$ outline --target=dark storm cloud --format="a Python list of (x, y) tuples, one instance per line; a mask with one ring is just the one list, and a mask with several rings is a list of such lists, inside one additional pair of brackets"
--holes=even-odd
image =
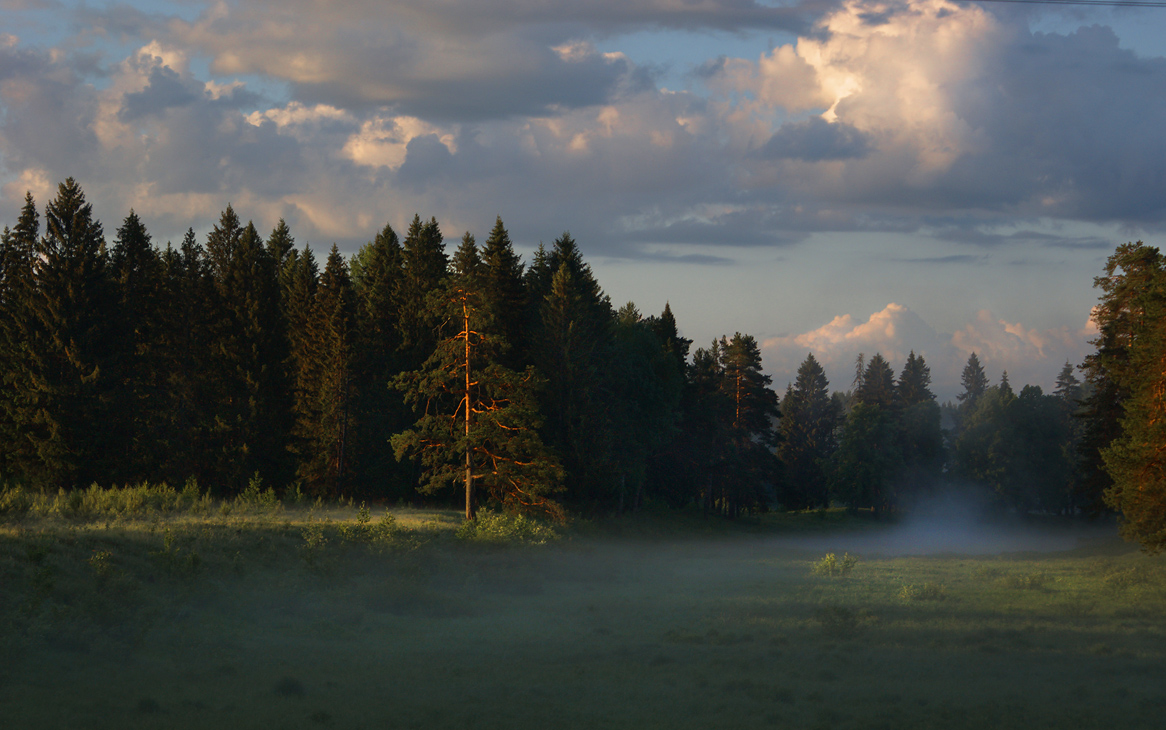
[(862, 158), (871, 150), (870, 137), (854, 127), (841, 122), (829, 123), (817, 116), (801, 122), (784, 124), (757, 152), (762, 159), (791, 159), (807, 161), (820, 161)]
[(1166, 118), (1166, 58), (1140, 58), (1120, 45), (1111, 29), (1093, 25), (1068, 35), (1017, 33), (998, 58), (991, 59), (990, 72), (956, 90), (954, 111), (992, 143), (987, 154), (965, 156), (951, 171), (952, 182), (962, 177), (978, 181), (982, 190), (1000, 190), (998, 206), (1014, 205), (1024, 212), (1093, 221), (1119, 221), (1160, 224), (1166, 221), (1166, 139), (1160, 121)]

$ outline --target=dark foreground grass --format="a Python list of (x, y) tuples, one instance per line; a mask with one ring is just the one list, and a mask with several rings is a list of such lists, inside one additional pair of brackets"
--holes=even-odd
[[(271, 506), (198, 513), (183, 511), (94, 520), (26, 513), (0, 525), (0, 697), (6, 728), (547, 728), (1160, 728), (1166, 713), (1166, 565), (1113, 539), (1095, 540), (1064, 552), (899, 557), (863, 555), (846, 577), (812, 571), (824, 552), (779, 525), (678, 540), (656, 525), (634, 539), (635, 527), (624, 523), (613, 536), (594, 526), (559, 540), (528, 527), (508, 532), (504, 524), (477, 540), (458, 540), (455, 513), (399, 511), (390, 519), (354, 508), (300, 509)], [(525, 545), (504, 544), (515, 533)]]

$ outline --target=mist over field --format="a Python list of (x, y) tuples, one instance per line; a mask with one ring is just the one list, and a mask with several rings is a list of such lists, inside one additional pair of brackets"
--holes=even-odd
[(835, 549), (863, 555), (895, 556), (910, 555), (996, 555), (1007, 553), (1053, 553), (1075, 549), (1111, 539), (1117, 528), (1111, 518), (1101, 518), (1094, 522), (1063, 522), (1004, 515), (974, 494), (950, 490), (945, 493), (918, 501), (893, 523), (861, 532), (778, 539), (780, 545), (812, 551)]
[[(757, 728), (1156, 728), (1164, 708), (1166, 565), (1117, 540), (1111, 529), (1059, 531), (962, 517), (948, 502), (889, 526), (836, 512), (747, 520), (733, 528), (695, 516), (683, 527), (646, 518), (580, 526), (570, 533), (506, 542), (454, 539), (455, 513), (398, 511), (394, 521), (361, 523), (350, 509), (244, 518), (64, 526), (29, 522), (0, 530), (0, 565), (6, 589), (0, 600), (0, 703), (12, 728), (368, 727), (443, 728), (591, 727)], [(844, 572), (823, 570), (824, 555), (848, 552), (859, 560)]]

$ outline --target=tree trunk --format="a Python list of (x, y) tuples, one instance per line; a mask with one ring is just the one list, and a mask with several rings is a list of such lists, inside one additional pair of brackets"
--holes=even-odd
[(467, 301), (463, 300), (465, 351), (465, 398), (464, 402), (465, 414), (465, 433), (466, 437), (465, 450), (465, 487), (466, 493), (465, 520), (474, 520), (473, 492), (472, 450), (470, 446), (470, 438), (472, 417), (471, 396), (470, 347), (469, 312)]

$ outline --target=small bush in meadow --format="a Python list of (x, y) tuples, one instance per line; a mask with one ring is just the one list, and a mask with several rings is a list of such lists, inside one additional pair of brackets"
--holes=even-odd
[(561, 535), (551, 526), (522, 514), (502, 513), (480, 510), (474, 519), (463, 522), (456, 532), (458, 540), (499, 544), (526, 544), (539, 545), (560, 539)]
[(1151, 582), (1149, 571), (1143, 566), (1138, 566), (1122, 570), (1116, 570), (1104, 576), (1103, 583), (1105, 589), (1111, 592), (1120, 592), (1136, 586), (1146, 585)]
[(947, 598), (945, 587), (941, 584), (929, 583), (921, 584), (908, 584), (903, 586), (899, 593), (900, 599), (911, 601), (941, 601)]
[(824, 558), (812, 564), (812, 574), (831, 577), (844, 577), (849, 575), (857, 564), (857, 559), (845, 552), (841, 559), (838, 559), (834, 553), (827, 553)]
[(1022, 573), (1008, 575), (1003, 578), (1002, 582), (1006, 587), (1025, 590), (1038, 590), (1044, 588), (1049, 581), (1048, 573), (1042, 572)]
[(282, 509), (282, 504), (272, 488), (264, 489), (262, 479), (257, 471), (249, 481), (248, 485), (235, 500), (235, 507), (245, 510), (249, 510), (264, 513), (275, 513)]

